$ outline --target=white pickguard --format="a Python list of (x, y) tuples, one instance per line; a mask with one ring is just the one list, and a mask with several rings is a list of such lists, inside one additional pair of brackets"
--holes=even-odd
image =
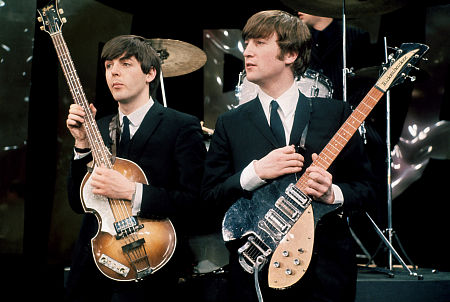
[(92, 193), (91, 178), (89, 178), (86, 182), (81, 192), (83, 197), (84, 203), (86, 208), (95, 210), (99, 214), (101, 218), (100, 225), (101, 225), (100, 229), (101, 231), (109, 233), (114, 236), (117, 234), (114, 228), (114, 223), (115, 221), (112, 210), (109, 203), (108, 198), (104, 197), (105, 196), (97, 195)]

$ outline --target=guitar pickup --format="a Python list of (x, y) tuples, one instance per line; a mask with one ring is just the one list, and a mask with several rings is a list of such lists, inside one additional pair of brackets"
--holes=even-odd
[(311, 202), (311, 198), (305, 194), (297, 187), (293, 184), (292, 183), (286, 188), (285, 192), (288, 197), (294, 201), (300, 206), (305, 209), (309, 206)]
[(141, 225), (138, 224), (137, 216), (132, 216), (127, 218), (120, 221), (114, 223), (114, 227), (116, 232), (116, 239), (119, 240), (143, 228), (144, 227), (141, 223)]
[(275, 206), (285, 215), (291, 220), (295, 222), (296, 221), (300, 215), (300, 211), (292, 204), (282, 196), (275, 202)]
[(271, 209), (266, 213), (264, 218), (278, 231), (283, 234), (285, 234), (289, 228), (290, 226), (279, 214), (272, 209)]

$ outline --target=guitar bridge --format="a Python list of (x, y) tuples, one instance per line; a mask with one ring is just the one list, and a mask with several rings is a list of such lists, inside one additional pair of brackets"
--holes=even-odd
[(122, 250), (125, 255), (127, 255), (130, 264), (131, 264), (137, 275), (136, 281), (138, 281), (149, 275), (153, 273), (153, 269), (151, 267), (148, 256), (146, 252), (144, 244), (146, 243), (144, 237), (139, 239), (131, 242), (123, 246), (122, 245)]
[(144, 227), (141, 223), (141, 225), (138, 224), (137, 216), (132, 216), (127, 218), (120, 221), (114, 223), (114, 227), (116, 232), (116, 239), (119, 240), (127, 236), (136, 232)]
[(267, 260), (267, 258), (273, 251), (261, 240), (254, 236), (249, 236), (247, 241), (242, 247), (238, 249), (239, 258), (239, 262), (242, 267), (249, 273), (254, 273), (254, 267), (258, 265), (260, 268), (264, 265)]

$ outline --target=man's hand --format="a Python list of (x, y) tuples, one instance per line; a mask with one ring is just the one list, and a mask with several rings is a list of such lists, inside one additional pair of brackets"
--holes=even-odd
[(295, 152), (295, 149), (293, 145), (276, 149), (272, 151), (260, 160), (254, 162), (254, 168), (257, 175), (262, 179), (266, 180), (270, 179), (274, 179), (283, 175), (289, 174), (296, 173), (301, 171), (303, 167), (304, 157), (301, 155)]
[[(311, 166), (306, 169), (305, 173), (308, 175), (309, 179), (306, 184), (307, 186), (304, 193), (310, 196), (315, 200), (320, 201), (327, 204), (333, 204), (335, 199), (334, 192), (332, 188), (332, 175), (328, 172), (322, 168), (317, 166)], [(313, 161), (319, 156), (315, 152), (312, 156)]]
[[(71, 104), (66, 122), (67, 127), (75, 140), (75, 147), (82, 148), (89, 148), (89, 142), (87, 138), (87, 134), (84, 125), (86, 112), (84, 110), (80, 105), (76, 104)], [(94, 118), (96, 113), (96, 108), (90, 103), (90, 108), (93, 113)]]
[(92, 192), (95, 194), (102, 195), (114, 199), (122, 199), (131, 200), (135, 192), (136, 187), (136, 183), (127, 179), (127, 178), (117, 171), (116, 170), (103, 167), (96, 167), (93, 172), (91, 176), (91, 185), (93, 189)]

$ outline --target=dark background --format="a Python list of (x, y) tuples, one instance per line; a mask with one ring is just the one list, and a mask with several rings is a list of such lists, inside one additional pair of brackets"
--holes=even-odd
[[(0, 33), (0, 43), (22, 39), (29, 40), (30, 32), (34, 32), (33, 39), (20, 58), (33, 55), (26, 68), (30, 71), (18, 81), (3, 82), (0, 87), (1, 95), (0, 104), (3, 112), (0, 124), (0, 160), (2, 225), (16, 226), (14, 238), (0, 237), (0, 259), (8, 280), (19, 280), (24, 284), (36, 283), (55, 287), (57, 293), (63, 288), (63, 268), (69, 266), (72, 248), (78, 233), (80, 218), (69, 209), (66, 197), (65, 180), (69, 160), (72, 155), (73, 140), (65, 126), (68, 107), (72, 101), (49, 35), (39, 29), (34, 8), (44, 6), (48, 1), (27, 1), (29, 5), (19, 5), (13, 1), (0, 1), (0, 19), (5, 16)], [(115, 110), (105, 86), (98, 62), (98, 56), (104, 43), (115, 35), (132, 33), (150, 38), (163, 38), (180, 40), (202, 48), (204, 29), (241, 29), (252, 14), (264, 9), (281, 9), (296, 13), (278, 1), (229, 1), (205, 3), (182, 1), (98, 1), (90, 0), (76, 1), (61, 0), (60, 4), (68, 21), (62, 30), (88, 99), (93, 101), (101, 116)], [(405, 121), (416, 121), (418, 125), (428, 126), (442, 120), (449, 120), (449, 41), (450, 6), (443, 1), (428, 1), (427, 4), (412, 2), (393, 12), (348, 21), (369, 31), (375, 48), (383, 52), (383, 37), (387, 37), (390, 45), (397, 46), (404, 42), (419, 42), (432, 45), (428, 55), (429, 60), (423, 68), (428, 73), (421, 83), (409, 84), (392, 92), (391, 109), (392, 145), (396, 144), (401, 136), (408, 137)], [(447, 242), (449, 227), (448, 182), (449, 156), (448, 143), (445, 156), (429, 159), (419, 178), (393, 200), (392, 213), (393, 227), (410, 259), (418, 266), (450, 272)], [(195, 115), (201, 120), (208, 114), (203, 97), (203, 69), (188, 74), (164, 80), (168, 106)], [(381, 241), (367, 220), (361, 219), (358, 236), (373, 254)], [(2, 79), (11, 78), (19, 67), (13, 59), (7, 60), (14, 51), (1, 52), (0, 71)], [(386, 103), (382, 100), (373, 115), (377, 122), (379, 133), (384, 134), (384, 110)], [(376, 260), (382, 265), (386, 265), (387, 251), (378, 252)], [(14, 85), (19, 85), (29, 98), (23, 103), (23, 97), (14, 92)], [(23, 24), (17, 22), (28, 23), (29, 31), (14, 31)], [(387, 228), (385, 216), (377, 221), (381, 229)], [(380, 211), (386, 213), (386, 202), (381, 200)], [(428, 20), (429, 15), (439, 19)]]

